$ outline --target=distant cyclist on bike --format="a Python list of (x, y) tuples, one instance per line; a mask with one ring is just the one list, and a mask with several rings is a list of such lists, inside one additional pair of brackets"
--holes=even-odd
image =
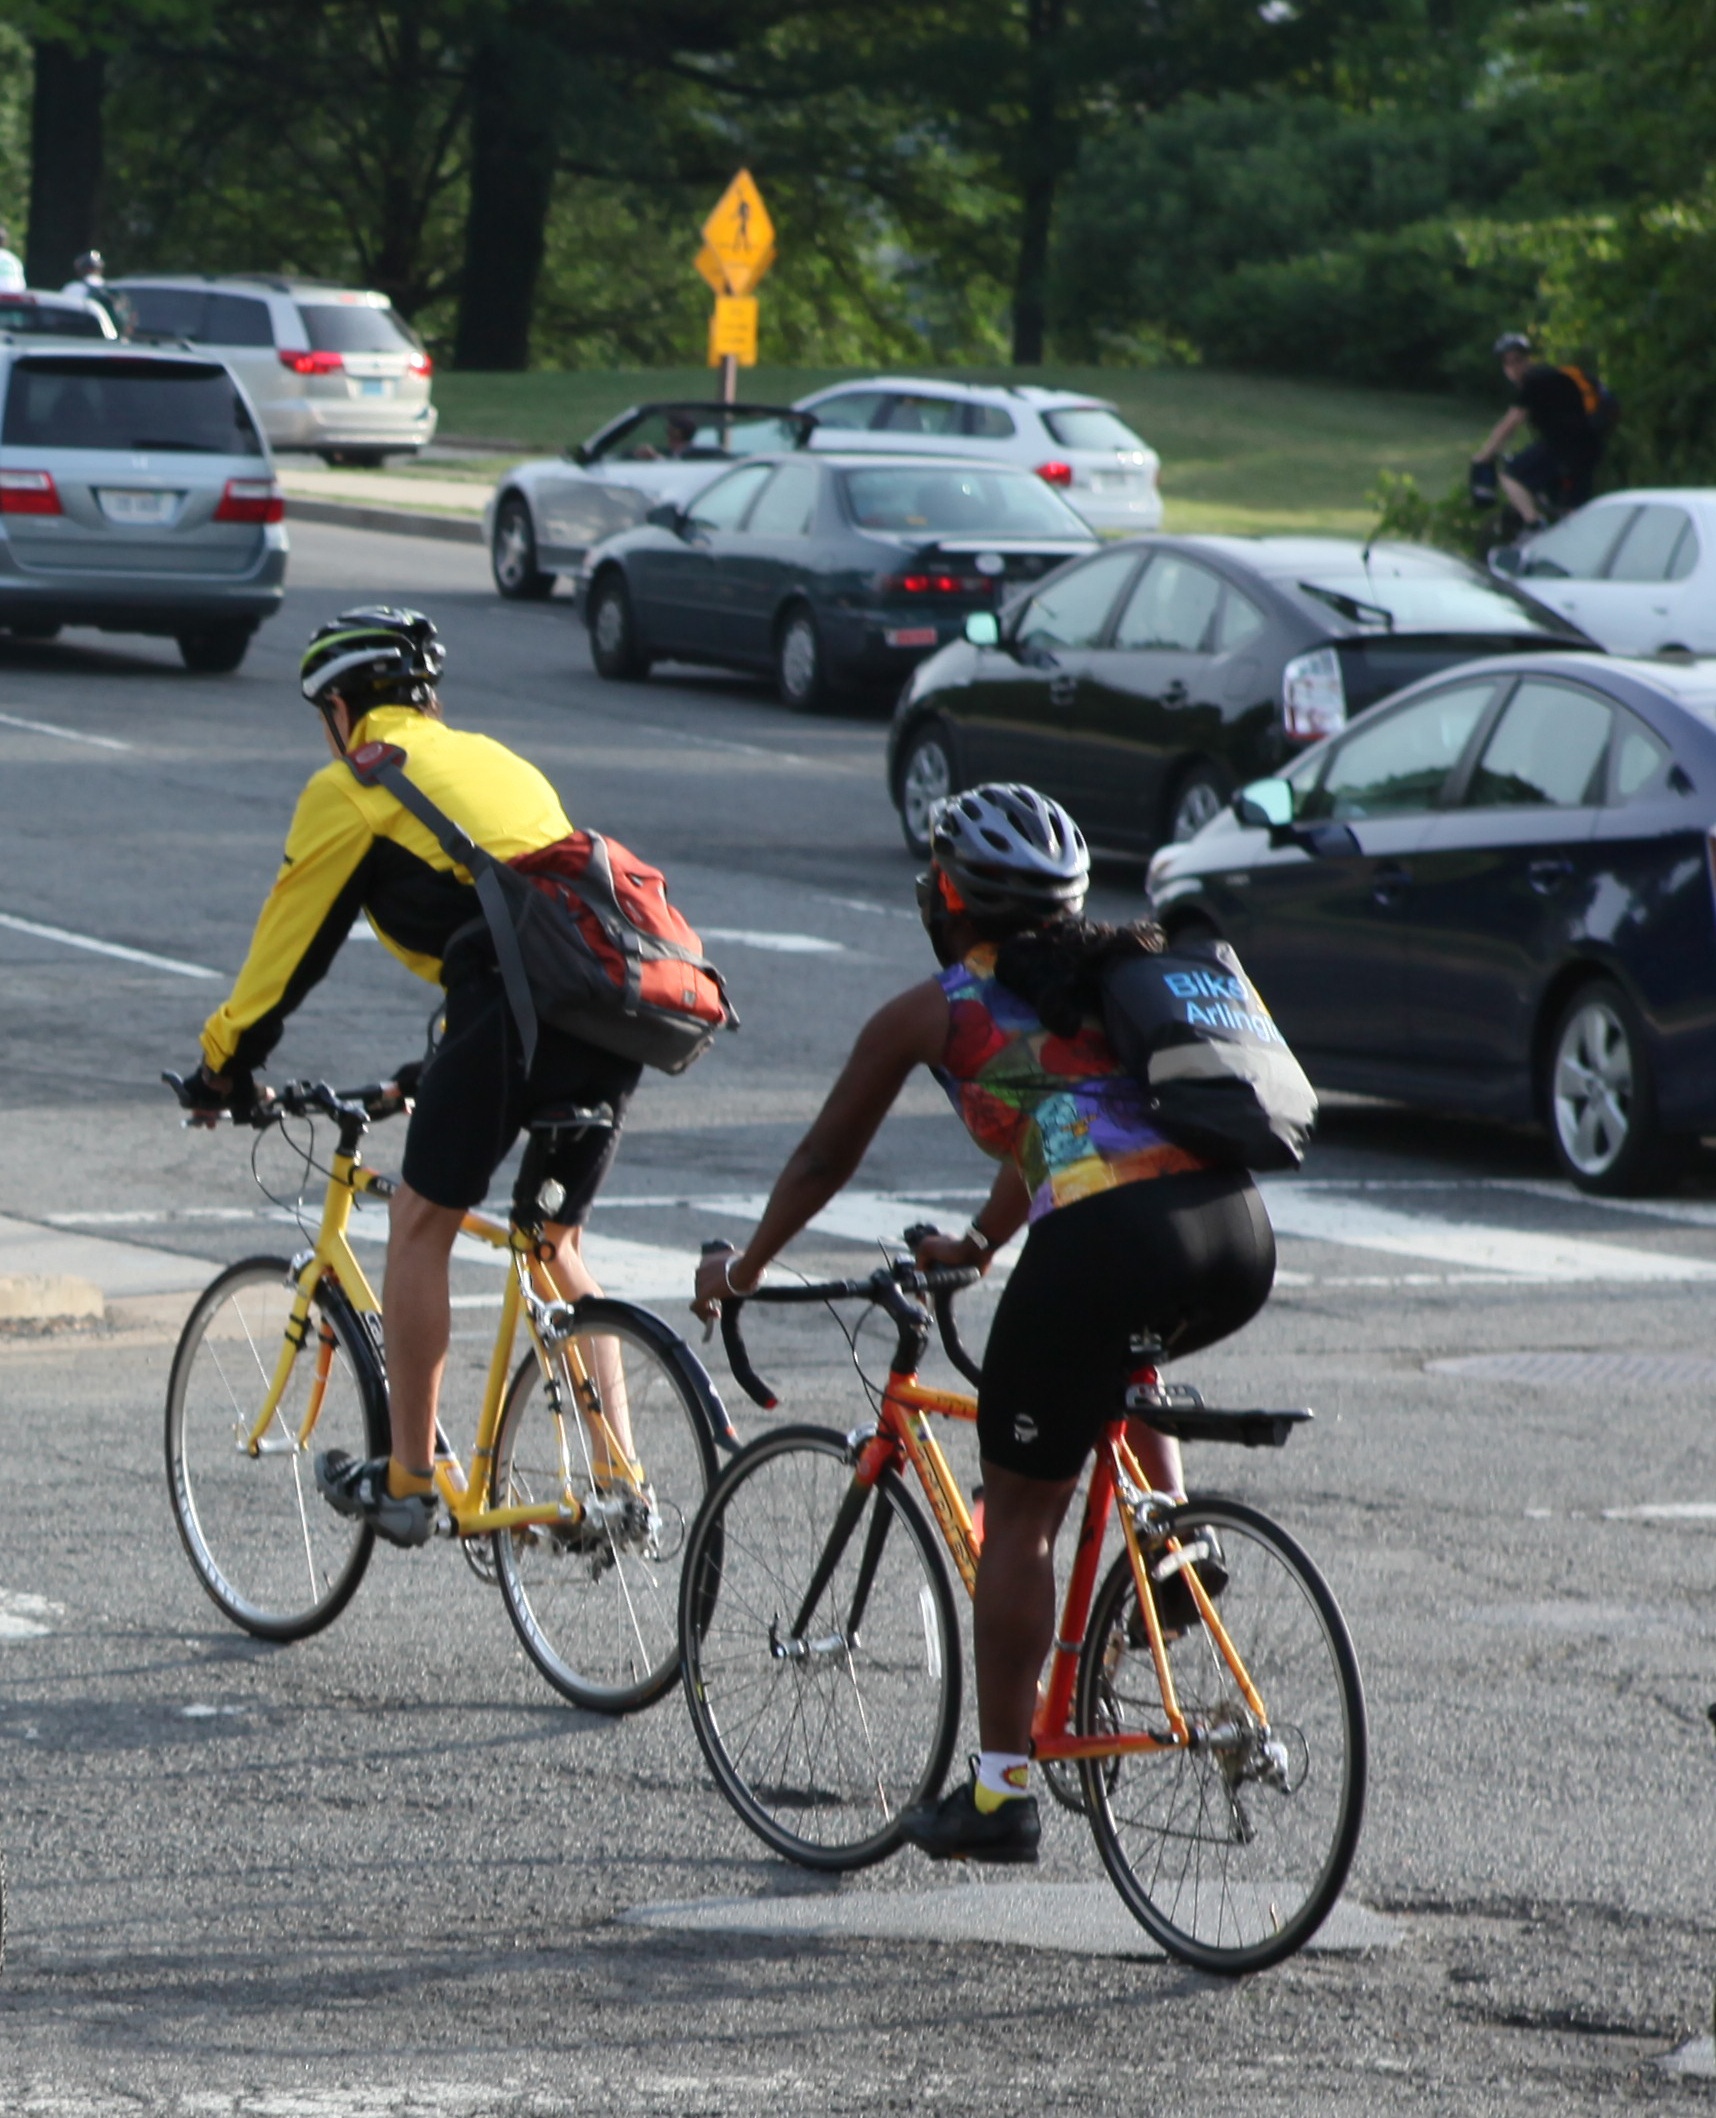
[(610, 1105), (616, 1124), (559, 1148), (551, 1173), (567, 1194), (544, 1238), (554, 1246), (553, 1276), (568, 1299), (601, 1291), (579, 1257), (579, 1229), (616, 1151), (619, 1125), (641, 1069), (543, 1022), (529, 1075), (475, 891), (426, 827), (380, 786), (363, 785), (344, 760), (370, 742), (395, 745), (406, 753), (408, 776), (479, 845), (503, 860), (553, 844), (572, 830), (549, 780), (493, 738), (447, 727), (436, 687), (446, 658), (431, 620), (407, 609), (365, 608), (346, 612), (317, 630), (300, 663), (301, 690), (321, 713), (333, 761), (313, 775), (297, 802), (280, 867), (231, 995), (204, 1025), (201, 1063), (186, 1089), (208, 1118), (252, 1105), (252, 1075), (277, 1043), (287, 1017), (328, 970), (360, 911), (404, 966), (447, 991), (441, 1035), (417, 1082), (398, 1189), (392, 1201), (384, 1312), (392, 1433), (391, 1456), (360, 1462), (331, 1451), (316, 1459), (317, 1482), (330, 1504), (400, 1545), (423, 1544), (434, 1524), (433, 1456), (439, 1391), (450, 1340), (449, 1258), (462, 1215), (477, 1205), (528, 1117), (551, 1104)]
[(1496, 341), (1494, 349), (1517, 402), (1503, 415), (1473, 459), (1474, 471), (1494, 464), (1518, 429), (1529, 421), (1537, 436), (1528, 446), (1502, 459), (1495, 474), (1506, 500), (1529, 529), (1588, 502), (1603, 441), (1575, 372), (1534, 359), (1529, 339), (1519, 333), (1506, 333)]
[[(1090, 869), (1084, 839), (1063, 807), (1023, 785), (986, 785), (941, 803), (931, 818), (931, 870), (919, 880), (919, 907), (942, 973), (897, 995), (865, 1025), (821, 1112), (779, 1178), (745, 1251), (709, 1256), (698, 1269), (694, 1307), (705, 1316), (755, 1287), (768, 1263), (850, 1179), (909, 1074), (920, 1064), (935, 1073), (975, 1142), (1002, 1164), (987, 1201), (960, 1236), (934, 1236), (918, 1247), (919, 1263), (988, 1266), (995, 1250), (1029, 1221), (1031, 1233), (995, 1313), (983, 1365), (977, 1412), (987, 1517), (975, 1594), (975, 1642), (981, 1752), (967, 1785), (908, 1814), (906, 1834), (934, 1858), (1034, 1861), (1041, 1827), (1027, 1776), (1038, 1676), (1053, 1639), (1055, 1538), (1094, 1439), (1119, 1408), (1132, 1336), (1151, 1332), (1178, 1356), (1237, 1331), (1264, 1305), (1274, 1277), (1274, 1236), (1248, 1175), (1210, 1169), (1152, 1128), (1141, 1091), (1122, 1073), (1101, 1029), (1097, 985), (1105, 963), (1164, 945), (1156, 926), (1103, 927), (1081, 917)], [(1183, 1493), (1177, 1444), (1150, 1434), (1143, 1465), (1158, 1490)]]

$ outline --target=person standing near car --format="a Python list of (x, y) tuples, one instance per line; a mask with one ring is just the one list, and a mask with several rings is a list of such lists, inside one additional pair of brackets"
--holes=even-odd
[[(1589, 500), (1601, 442), (1579, 383), (1565, 369), (1533, 358), (1530, 342), (1522, 333), (1505, 333), (1493, 347), (1516, 398), (1473, 458), (1474, 466), (1488, 466), (1500, 459), (1499, 482), (1503, 495), (1527, 527), (1534, 527)], [(1517, 431), (1529, 421), (1537, 437), (1523, 449), (1503, 458), (1500, 454)]]
[(382, 745), (404, 751), (411, 780), (486, 852), (507, 860), (563, 840), (572, 830), (551, 783), (532, 765), (490, 737), (446, 726), (436, 686), (446, 658), (432, 621), (415, 611), (383, 607), (351, 610), (317, 629), (300, 663), (300, 691), (321, 713), (333, 762), (313, 775), (298, 800), (279, 869), (232, 992), (204, 1025), (200, 1063), (181, 1092), (199, 1123), (249, 1111), (255, 1095), (251, 1076), (279, 1039), (287, 1017), (326, 973), (361, 910), (394, 956), (447, 993), (439, 1040), (422, 1070), (391, 1213), (384, 1308), (392, 1455), (359, 1462), (333, 1450), (316, 1457), (316, 1483), (329, 1504), (399, 1545), (423, 1544), (433, 1531), (436, 1410), (450, 1339), (449, 1260), (463, 1215), (482, 1202), (494, 1173), (529, 1117), (552, 1104), (608, 1105), (615, 1123), (558, 1149), (549, 1171), (566, 1195), (543, 1233), (555, 1282), (569, 1301), (601, 1292), (580, 1256), (579, 1228), (611, 1162), (640, 1067), (544, 1022), (528, 1070), (475, 889), (428, 828), (382, 786), (361, 780), (353, 768)]

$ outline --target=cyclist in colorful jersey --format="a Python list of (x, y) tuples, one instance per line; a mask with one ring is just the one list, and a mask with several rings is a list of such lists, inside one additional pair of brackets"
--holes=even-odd
[(439, 1392), (450, 1341), (449, 1259), (462, 1216), (483, 1201), (492, 1178), (528, 1118), (553, 1104), (611, 1108), (613, 1128), (566, 1135), (548, 1171), (566, 1195), (544, 1235), (555, 1251), (550, 1269), (567, 1299), (601, 1291), (579, 1255), (581, 1225), (612, 1160), (640, 1067), (543, 1023), (529, 1075), (474, 887), (427, 828), (382, 787), (362, 783), (345, 760), (371, 743), (395, 745), (406, 754), (409, 777), (480, 846), (504, 860), (552, 844), (572, 831), (553, 786), (535, 767), (490, 737), (446, 726), (436, 686), (446, 658), (431, 620), (411, 610), (367, 608), (348, 611), (316, 631), (300, 664), (301, 691), (321, 712), (332, 760), (305, 785), (288, 832), (283, 858), (232, 992), (203, 1027), (201, 1063), (185, 1087), (211, 1123), (224, 1108), (249, 1109), (253, 1074), (276, 1045), (288, 1016), (327, 972), (361, 910), (385, 948), (417, 975), (447, 990), (439, 1038), (421, 1071), (391, 1215), (384, 1309), (392, 1453), (362, 1462), (328, 1451), (316, 1459), (317, 1482), (329, 1503), (399, 1545), (423, 1544), (434, 1525), (433, 1462)]
[[(923, 1064), (943, 1083), (973, 1140), (1001, 1163), (988, 1199), (962, 1234), (925, 1240), (919, 1263), (989, 1266), (996, 1249), (1029, 1223), (1029, 1236), (995, 1312), (982, 1367), (977, 1420), (985, 1489), (985, 1523), (974, 1605), (980, 1752), (965, 1786), (908, 1814), (906, 1834), (934, 1858), (1035, 1861), (1041, 1824), (1029, 1784), (1029, 1745), (1040, 1671), (1054, 1637), (1054, 1541), (1097, 1433), (1117, 1412), (1132, 1337), (1147, 1332), (1181, 1356), (1236, 1331), (1263, 1307), (1275, 1274), (1273, 1231), (1247, 1174), (1209, 1168), (1153, 1127), (1142, 1091), (1121, 1071), (1100, 1025), (1099, 980), (1109, 962), (1164, 946), (1156, 926), (1105, 927), (1081, 918), (1090, 867), (1083, 837), (1062, 807), (1022, 785), (985, 785), (940, 804), (931, 823), (932, 868), (919, 881), (919, 904), (942, 974), (898, 994), (865, 1025), (818, 1118), (781, 1173), (750, 1244), (701, 1263), (693, 1308), (710, 1317), (725, 1296), (753, 1290), (771, 1259), (849, 1180), (909, 1074)], [(1184, 1493), (1177, 1444), (1146, 1429), (1137, 1435), (1142, 1464), (1157, 1490)]]

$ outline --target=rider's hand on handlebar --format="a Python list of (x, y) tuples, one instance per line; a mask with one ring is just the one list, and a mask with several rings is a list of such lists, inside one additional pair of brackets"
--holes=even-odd
[(234, 1068), (227, 1074), (214, 1075), (200, 1059), (195, 1067), (188, 1070), (178, 1091), (180, 1103), (190, 1113), (188, 1121), (192, 1126), (213, 1129), (227, 1113), (239, 1121), (247, 1116), (256, 1103), (255, 1084), (248, 1070)]
[(964, 1234), (951, 1235), (936, 1230), (919, 1235), (914, 1245), (914, 1259), (921, 1270), (939, 1266), (966, 1268), (975, 1267), (980, 1275), (987, 1273), (994, 1256), (994, 1247), (983, 1251)]
[(730, 1297), (747, 1295), (755, 1290), (761, 1279), (748, 1280), (735, 1264), (739, 1254), (731, 1244), (721, 1243), (706, 1245), (696, 1273), (694, 1297), (691, 1306), (693, 1313), (707, 1323), (713, 1323), (719, 1314), (722, 1301)]

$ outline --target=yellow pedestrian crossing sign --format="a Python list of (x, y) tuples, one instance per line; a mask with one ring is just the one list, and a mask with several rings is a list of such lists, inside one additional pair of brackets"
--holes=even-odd
[[(740, 170), (705, 223), (702, 232), (707, 249), (718, 260), (726, 279), (725, 293), (741, 297), (753, 293), (775, 259), (775, 231), (760, 192), (748, 170)], [(697, 266), (706, 279), (711, 277), (700, 255)]]

